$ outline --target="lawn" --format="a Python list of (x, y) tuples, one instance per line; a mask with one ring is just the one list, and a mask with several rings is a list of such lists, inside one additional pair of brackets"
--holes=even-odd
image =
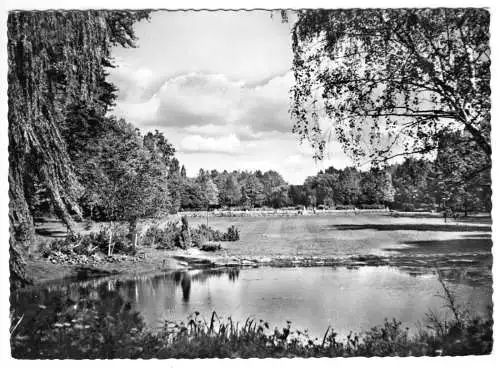
[[(398, 217), (376, 214), (338, 214), (325, 216), (263, 217), (209, 217), (209, 225), (222, 230), (233, 224), (240, 229), (241, 240), (233, 243), (226, 243), (227, 255), (236, 257), (265, 258), (298, 256), (305, 257), (336, 257), (366, 255), (386, 255), (404, 252), (433, 254), (454, 253), (469, 253), (491, 255), (491, 220), (487, 218), (472, 218), (466, 221), (450, 221), (446, 223), (440, 218), (420, 218)], [(190, 224), (207, 223), (205, 218), (189, 218)]]

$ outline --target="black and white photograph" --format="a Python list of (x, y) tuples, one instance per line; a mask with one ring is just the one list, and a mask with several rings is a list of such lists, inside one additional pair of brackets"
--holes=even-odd
[(496, 147), (492, 144), (491, 45), (492, 10), (487, 7), (407, 7), (337, 8), (333, 1), (329, 8), (223, 9), (124, 9), (120, 7), (68, 9), (9, 9), (5, 15), (4, 75), (6, 96), (5, 153), (5, 242), (9, 241), (8, 266), (9, 346), (11, 359), (153, 359), (250, 358), (424, 357), (490, 355), (493, 349), (493, 305), (492, 168)]

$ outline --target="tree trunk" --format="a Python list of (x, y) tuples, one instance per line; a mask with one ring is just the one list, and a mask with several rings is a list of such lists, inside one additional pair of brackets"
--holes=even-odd
[(9, 259), (10, 281), (10, 288), (11, 292), (23, 287), (33, 284), (33, 280), (26, 276), (25, 262), (20, 251), (16, 247), (11, 239), (9, 248), (10, 260)]
[(13, 170), (11, 166), (9, 169), (9, 218), (10, 227), (9, 252), (10, 290), (13, 291), (33, 283), (32, 279), (27, 276), (25, 268), (25, 263), (23, 255), (33, 238), (34, 234), (34, 225), (32, 217), (26, 201), (24, 191), (19, 180), (15, 181), (12, 177), (21, 174), (17, 171)]
[(111, 245), (112, 247), (112, 240), (113, 232), (111, 228), (110, 230), (110, 234), (108, 246), (108, 256), (111, 256), (112, 254)]
[(128, 235), (129, 239), (133, 245), (134, 248), (134, 250), (136, 245), (137, 231), (138, 218), (134, 218), (129, 221), (129, 233)]

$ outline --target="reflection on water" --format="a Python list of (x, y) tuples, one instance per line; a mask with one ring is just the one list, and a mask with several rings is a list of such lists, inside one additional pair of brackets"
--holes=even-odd
[[(292, 320), (294, 328), (307, 329), (313, 335), (321, 337), (328, 325), (332, 325), (339, 334), (345, 335), (350, 331), (360, 331), (382, 323), (386, 317), (399, 319), (410, 328), (415, 330), (415, 323), (423, 320), (430, 308), (443, 315), (443, 300), (436, 295), (441, 289), (436, 275), (430, 274), (411, 275), (398, 269), (387, 267), (362, 267), (358, 269), (316, 267), (312, 268), (267, 268), (184, 271), (154, 276), (143, 276), (128, 280), (113, 279), (88, 281), (63, 285), (55, 285), (14, 296), (13, 304), (26, 310), (47, 302), (51, 295), (64, 295), (75, 304), (84, 297), (101, 303), (101, 308), (115, 312), (126, 306), (139, 313), (148, 327), (154, 328), (162, 326), (165, 320), (178, 321), (197, 311), (206, 318), (215, 310), (220, 315), (242, 321), (248, 317), (269, 321), (272, 325), (283, 326), (286, 320)], [(485, 314), (491, 301), (491, 285), (472, 286), (464, 284), (456, 284), (451, 287), (457, 294), (460, 302), (466, 304), (474, 314)], [(117, 295), (125, 304), (116, 305)]]
[[(197, 282), (205, 282), (209, 278), (223, 275), (227, 275), (230, 282), (235, 282), (238, 278), (240, 270), (238, 269), (229, 269), (225, 270), (211, 270), (200, 272), (175, 271), (172, 275), (167, 277), (172, 277), (176, 286), (180, 286), (182, 290), (182, 300), (185, 304), (189, 302), (191, 289), (191, 285), (193, 278)], [(158, 282), (161, 278), (165, 279), (165, 275), (154, 278), (156, 280), (154, 284), (157, 288)]]

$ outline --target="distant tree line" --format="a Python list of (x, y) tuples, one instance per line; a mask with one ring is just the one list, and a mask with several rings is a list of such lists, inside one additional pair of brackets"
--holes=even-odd
[(356, 206), (362, 208), (388, 207), (398, 210), (408, 211), (421, 210), (441, 210), (448, 208), (457, 211), (463, 211), (465, 215), (472, 211), (491, 211), (491, 180), (489, 170), (483, 170), (481, 164), (487, 160), (480, 149), (472, 149), (466, 133), (454, 133), (441, 136), (436, 159), (407, 158), (401, 163), (380, 167), (374, 167), (364, 171), (351, 167), (341, 169), (329, 168), (305, 179), (303, 185), (289, 185), (277, 171), (222, 171), (201, 169), (196, 177), (188, 179), (184, 165), (180, 167), (177, 158), (172, 158), (168, 173), (169, 194), (172, 199), (171, 211), (205, 209), (210, 207), (243, 208), (259, 208), (263, 207), (278, 208), (303, 206), (312, 207), (342, 208), (346, 206)]
[[(435, 160), (407, 158), (401, 163), (362, 170), (352, 167), (341, 169), (330, 167), (306, 178), (302, 185), (289, 185), (277, 171), (224, 171), (200, 169), (196, 177), (187, 177), (185, 168), (175, 156), (175, 149), (160, 131), (142, 134), (130, 124), (112, 117), (98, 117), (82, 107), (75, 107), (61, 130), (76, 174), (81, 186), (78, 202), (84, 218), (102, 221), (129, 221), (132, 233), (139, 218), (156, 217), (184, 210), (204, 210), (218, 208), (233, 208), (246, 209), (259, 208), (314, 207), (337, 208), (390, 208), (403, 211), (452, 209), (467, 214), (472, 211), (489, 211), (491, 207), (491, 179), (488, 171), (478, 169), (478, 162), (485, 161), (481, 150), (473, 150), (477, 154), (471, 155), (470, 143), (466, 138), (466, 132), (443, 135)], [(37, 184), (30, 203), (36, 214), (56, 213), (43, 184)]]

